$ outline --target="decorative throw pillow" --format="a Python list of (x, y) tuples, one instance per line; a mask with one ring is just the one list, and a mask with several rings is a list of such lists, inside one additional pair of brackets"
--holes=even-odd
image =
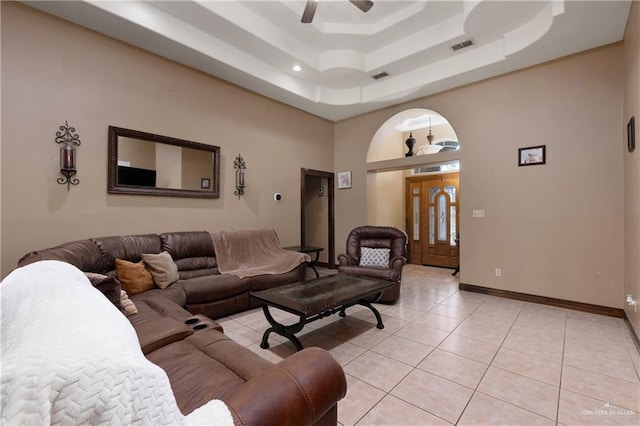
[(164, 251), (158, 254), (141, 254), (142, 258), (147, 268), (151, 274), (155, 285), (162, 289), (163, 289), (176, 282), (179, 278), (178, 269), (171, 256), (168, 252)]
[(372, 266), (388, 268), (389, 267), (390, 249), (386, 248), (375, 248), (361, 247), (361, 254), (359, 266)]
[(117, 308), (121, 309), (120, 296), (121, 286), (119, 281), (114, 277), (101, 274), (85, 272), (85, 274), (93, 286), (104, 294)]
[(132, 300), (130, 300), (127, 294), (124, 290), (121, 290), (120, 297), (120, 301), (122, 308), (122, 312), (127, 316), (133, 315), (138, 313), (138, 312), (137, 308)]
[(154, 285), (151, 273), (146, 269), (143, 261), (136, 263), (131, 262), (121, 259), (116, 259), (115, 262), (117, 277), (121, 284), (123, 290), (132, 295), (153, 289)]

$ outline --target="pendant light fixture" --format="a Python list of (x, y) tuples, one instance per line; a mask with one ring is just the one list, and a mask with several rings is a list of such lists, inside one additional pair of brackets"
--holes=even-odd
[(427, 136), (428, 141), (429, 145), (431, 145), (434, 139), (434, 137), (432, 133), (431, 120), (431, 115), (429, 115), (429, 133)]

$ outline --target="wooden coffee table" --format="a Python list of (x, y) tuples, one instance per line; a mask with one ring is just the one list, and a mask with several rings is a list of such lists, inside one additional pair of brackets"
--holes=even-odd
[[(288, 338), (299, 351), (304, 347), (295, 335), (302, 330), (305, 324), (309, 323), (336, 313), (344, 317), (346, 308), (356, 305), (361, 305), (370, 309), (376, 317), (378, 329), (383, 329), (384, 325), (380, 314), (375, 307), (371, 305), (371, 300), (377, 300), (385, 289), (393, 285), (391, 282), (366, 279), (342, 274), (336, 274), (301, 283), (295, 283), (253, 293), (251, 297), (262, 303), (265, 316), (271, 327), (264, 332), (260, 347), (264, 349), (269, 348), (268, 337), (273, 332)], [(296, 324), (290, 325), (281, 324), (274, 319), (269, 310), (270, 306), (280, 309), (298, 316), (299, 320)]]

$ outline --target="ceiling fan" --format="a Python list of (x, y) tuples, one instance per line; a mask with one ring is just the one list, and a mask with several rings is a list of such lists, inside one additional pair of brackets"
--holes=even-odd
[[(302, 23), (312, 23), (313, 19), (317, 6), (319, 0), (307, 0), (303, 14), (301, 20)], [(363, 12), (368, 12), (374, 5), (373, 1), (369, 0), (347, 0)]]

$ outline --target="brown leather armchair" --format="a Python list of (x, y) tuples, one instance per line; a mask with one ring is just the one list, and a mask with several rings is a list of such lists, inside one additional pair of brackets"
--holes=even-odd
[[(361, 226), (352, 230), (347, 238), (346, 253), (338, 256), (340, 272), (344, 273), (394, 282), (394, 286), (384, 291), (379, 301), (387, 303), (394, 303), (400, 295), (402, 268), (407, 262), (407, 234), (399, 228), (384, 226)], [(380, 266), (360, 266), (363, 247), (378, 249), (389, 249), (389, 263), (386, 267)]]

